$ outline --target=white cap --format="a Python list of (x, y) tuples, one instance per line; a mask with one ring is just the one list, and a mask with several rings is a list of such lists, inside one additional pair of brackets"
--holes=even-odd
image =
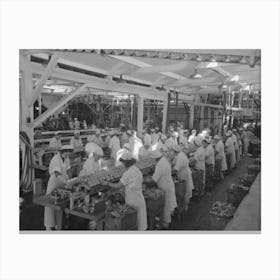
[(162, 153), (158, 150), (153, 151), (151, 153), (151, 157), (155, 159), (162, 157)]
[(80, 133), (77, 129), (75, 132), (74, 130), (74, 135), (80, 134)]
[(132, 131), (131, 130), (127, 130), (127, 134), (131, 135), (132, 133)]
[(196, 137), (194, 141), (194, 144), (197, 146), (201, 146), (202, 144), (202, 140), (204, 140), (204, 139), (200, 137)]
[(56, 130), (55, 135), (57, 135), (61, 134), (61, 131), (57, 131)]
[(127, 151), (123, 153), (120, 159), (125, 160), (132, 160), (133, 158), (132, 152), (131, 154), (129, 151)]
[(95, 134), (96, 132), (96, 134), (100, 134), (100, 130), (96, 130)]

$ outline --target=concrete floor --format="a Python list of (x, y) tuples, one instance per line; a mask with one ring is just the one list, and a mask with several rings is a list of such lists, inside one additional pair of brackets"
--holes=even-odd
[[(176, 221), (172, 222), (171, 229), (184, 230), (213, 230), (211, 226), (210, 219), (209, 211), (213, 203), (217, 201), (227, 202), (227, 189), (232, 183), (236, 182), (239, 176), (247, 172), (247, 166), (253, 162), (253, 158), (246, 157), (241, 159), (237, 166), (237, 168), (233, 170), (231, 174), (226, 176), (221, 182), (215, 185), (211, 192), (206, 192), (205, 196), (201, 200), (197, 202), (192, 201), (191, 206), (187, 212), (185, 213), (182, 221)], [(223, 231), (223, 228), (218, 229)]]
[[(192, 202), (190, 207), (188, 211), (183, 215), (183, 219), (179, 221), (175, 219), (172, 222), (170, 230), (212, 230), (210, 223), (209, 211), (212, 205), (216, 201), (227, 201), (227, 189), (232, 183), (236, 182), (237, 178), (241, 175), (247, 171), (247, 166), (253, 162), (252, 158), (247, 157), (242, 159), (239, 163), (237, 168), (233, 170), (231, 174), (225, 177), (223, 181), (215, 185), (211, 192), (206, 192), (205, 196), (201, 200), (197, 202)], [(44, 212), (44, 208), (33, 204), (29, 203), (26, 208), (22, 211), (20, 219), (20, 230), (43, 230), (44, 228), (43, 222)]]

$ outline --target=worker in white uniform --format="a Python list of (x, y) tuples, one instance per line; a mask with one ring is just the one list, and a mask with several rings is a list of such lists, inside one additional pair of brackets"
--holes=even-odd
[(88, 156), (87, 160), (84, 162), (83, 167), (79, 175), (79, 176), (83, 176), (92, 174), (95, 171), (100, 170), (102, 169), (100, 160), (103, 156), (103, 150), (98, 146), (96, 146), (96, 147)]
[(178, 128), (178, 143), (180, 144), (181, 143), (184, 136), (184, 131), (183, 126), (181, 123)]
[(163, 228), (167, 228), (171, 222), (171, 216), (177, 206), (176, 196), (174, 183), (172, 177), (172, 173), (171, 166), (167, 159), (163, 156), (161, 152), (157, 150), (155, 150), (154, 152), (153, 150), (151, 157), (155, 159), (156, 159), (157, 163), (156, 164), (155, 171), (152, 177), (152, 180), (157, 183), (157, 186), (165, 192), (165, 201), (163, 215), (161, 218)]
[(219, 135), (215, 135), (213, 138), (215, 155), (215, 159), (214, 176), (215, 180), (219, 181), (224, 178), (223, 171), (224, 173), (227, 169), (226, 157), (225, 153), (224, 144), (222, 141), (220, 136)]
[(197, 132), (194, 128), (191, 132), (191, 135), (189, 137), (188, 142), (192, 144), (194, 144), (194, 141), (196, 137)]
[(215, 154), (213, 146), (210, 137), (206, 137), (205, 140), (206, 144), (207, 142), (206, 153), (206, 162), (205, 160), (206, 167), (206, 174), (205, 185), (207, 188), (211, 188), (212, 186), (212, 181), (214, 172), (215, 158)]
[(139, 151), (142, 146), (143, 146), (143, 144), (140, 138), (137, 137), (137, 133), (138, 132), (134, 131), (133, 130), (132, 135), (129, 141), (130, 149), (132, 154), (137, 161), (139, 158)]
[(150, 133), (149, 135), (149, 130), (144, 130), (143, 145), (148, 146), (148, 148), (150, 147), (152, 143), (152, 139)]
[(120, 166), (122, 163), (121, 164), (120, 159), (124, 153), (129, 152), (130, 152), (130, 147), (128, 143), (126, 143), (122, 146), (124, 147), (120, 149), (117, 153), (115, 166)]
[(172, 132), (171, 136), (166, 140), (165, 145), (168, 149), (172, 150), (175, 145), (178, 145), (178, 132)]
[(232, 139), (234, 144), (235, 154), (236, 159), (236, 163), (240, 161), (239, 147), (237, 135), (237, 131), (238, 130), (234, 129), (232, 131)]
[(189, 143), (188, 141), (189, 137), (189, 129), (188, 131), (187, 129), (183, 131), (183, 136), (179, 138), (179, 144), (180, 144), (185, 147), (188, 147)]
[(201, 181), (198, 187), (198, 196), (202, 196), (204, 195), (205, 183), (205, 168), (206, 154), (206, 150), (207, 142), (204, 141), (206, 140), (202, 140), (198, 137), (194, 140), (194, 144), (197, 146), (197, 150), (194, 153), (195, 165), (195, 169), (201, 171), (201, 177), (202, 175)]
[(142, 190), (143, 176), (139, 168), (135, 165), (136, 161), (133, 156), (130, 152), (125, 152), (120, 159), (120, 160), (126, 169), (121, 178), (119, 183), (101, 182), (105, 185), (114, 188), (120, 188), (124, 187), (125, 191), (125, 203), (129, 206), (136, 209), (137, 213), (137, 225), (139, 231), (143, 231), (147, 229), (147, 218), (146, 205)]
[(243, 155), (243, 144), (241, 136), (243, 129), (242, 127), (238, 129), (237, 138), (238, 139), (239, 151), (240, 159)]
[(97, 144), (98, 146), (102, 147), (104, 146), (104, 142), (101, 136), (100, 130), (96, 130), (95, 135), (93, 135), (93, 142)]
[(114, 160), (114, 164), (116, 163), (116, 159), (117, 153), (120, 149), (121, 148), (120, 146), (120, 142), (119, 138), (116, 134), (116, 131), (111, 131), (110, 134), (111, 138), (109, 142), (109, 146), (108, 146), (110, 150), (110, 157)]
[(184, 181), (185, 181), (186, 192), (184, 201), (185, 203), (185, 210), (188, 210), (188, 206), (190, 201), (190, 199), (192, 196), (192, 192), (194, 188), (193, 182), (192, 175), (189, 165), (189, 160), (187, 156), (182, 151), (182, 147), (178, 145), (177, 145), (173, 147), (175, 154), (174, 164), (174, 168), (177, 172), (178, 179)]
[(73, 125), (75, 130), (79, 130), (80, 128), (80, 123), (78, 119), (76, 118), (74, 118), (74, 124)]
[(78, 150), (83, 148), (83, 144), (81, 139), (80, 137), (80, 133), (79, 131), (75, 131), (74, 134), (74, 135), (71, 140), (70, 143), (70, 145), (72, 145), (74, 150), (75, 150), (79, 149)]
[(56, 133), (55, 131), (55, 136), (50, 140), (49, 147), (55, 149), (59, 150), (62, 146), (61, 141), (61, 133), (62, 132), (58, 131)]
[(156, 143), (157, 143), (157, 142), (159, 138), (159, 136), (156, 130), (155, 129), (151, 129), (151, 143), (152, 145)]
[(228, 173), (231, 173), (231, 171), (234, 166), (236, 162), (235, 158), (235, 154), (234, 145), (232, 139), (232, 135), (231, 131), (227, 131), (225, 135), (226, 137), (225, 146), (225, 150), (227, 163)]
[[(53, 190), (59, 187), (62, 187), (67, 185), (68, 174), (67, 173), (71, 166), (70, 167), (69, 153), (73, 151), (73, 147), (70, 145), (62, 146), (61, 150), (54, 156), (50, 162), (49, 167), (49, 172), (50, 176), (47, 187), (46, 195), (50, 195)], [(53, 228), (59, 229), (58, 226), (58, 212), (52, 208), (48, 207), (45, 207), (44, 218), (44, 223), (46, 230), (50, 230)]]
[(121, 137), (121, 145), (123, 148), (124, 144), (125, 144), (129, 142), (129, 139), (131, 135), (131, 131), (129, 130), (125, 131), (124, 131)]

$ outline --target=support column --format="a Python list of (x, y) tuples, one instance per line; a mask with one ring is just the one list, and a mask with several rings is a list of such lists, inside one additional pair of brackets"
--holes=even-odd
[(140, 137), (142, 135), (143, 129), (143, 119), (144, 103), (144, 98), (140, 96), (138, 96), (138, 102), (137, 107), (138, 105), (137, 116), (137, 128), (138, 136)]
[(207, 122), (207, 126), (210, 130), (211, 124), (211, 110), (213, 110), (209, 107), (207, 108), (208, 112), (207, 119), (208, 117)]
[(189, 129), (193, 129), (194, 115), (195, 105), (192, 104), (190, 108), (189, 124)]
[(166, 131), (167, 118), (168, 110), (168, 101), (163, 101), (163, 110), (162, 125), (162, 132), (165, 133)]
[[(20, 115), (21, 119), (20, 126), (20, 130), (26, 132), (30, 140), (32, 147), (34, 147), (34, 129), (32, 126), (34, 116), (34, 112), (33, 106), (29, 106), (30, 101), (31, 102), (33, 95), (32, 73), (29, 68), (25, 66), (27, 65), (23, 65), (23, 69), (24, 69), (22, 73), (20, 85), (20, 95), (21, 99), (20, 106)], [(24, 63), (25, 59), (25, 57), (22, 61), (20, 62)]]
[(199, 127), (200, 131), (202, 131), (204, 127), (204, 111), (205, 107), (203, 106), (201, 106), (200, 109), (200, 120)]

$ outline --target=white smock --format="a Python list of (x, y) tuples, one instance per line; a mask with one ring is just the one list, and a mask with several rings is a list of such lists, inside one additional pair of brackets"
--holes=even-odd
[(196, 137), (195, 135), (190, 135), (188, 141), (190, 143), (194, 144), (194, 139), (195, 141)]
[(90, 142), (86, 144), (85, 149), (85, 151), (88, 152), (86, 153), (90, 155), (98, 149), (100, 148), (96, 143)]
[(214, 165), (215, 163), (215, 154), (214, 149), (212, 144), (209, 144), (206, 148), (206, 164), (210, 164)]
[(227, 170), (227, 166), (225, 153), (224, 146), (223, 142), (220, 139), (217, 144), (215, 146), (216, 158), (217, 160), (221, 160), (221, 171), (223, 171)]
[(151, 141), (152, 145), (156, 143), (159, 139), (159, 135), (156, 133), (152, 133), (151, 136)]
[(50, 140), (49, 146), (50, 148), (59, 149), (62, 147), (61, 140), (62, 139), (57, 140), (55, 136)]
[(195, 165), (195, 169), (203, 171), (203, 184), (205, 184), (206, 170), (205, 170), (206, 152), (205, 148), (204, 148), (201, 146), (195, 151), (194, 156), (195, 161), (196, 159)]
[(233, 141), (231, 137), (230, 137), (226, 140), (225, 145), (226, 154), (230, 154), (232, 155), (231, 158), (231, 168), (233, 168), (236, 163), (235, 150)]
[(93, 156), (94, 155), (90, 155), (86, 161), (84, 162), (83, 167), (79, 175), (79, 176), (83, 176), (92, 174), (93, 172), (97, 170), (101, 170), (101, 166), (99, 161), (95, 161), (95, 160)]
[(163, 221), (168, 224), (171, 222), (171, 215), (177, 206), (177, 205), (174, 182), (173, 183), (171, 168), (170, 164), (166, 158), (162, 157), (157, 163), (155, 169), (155, 171), (152, 177), (153, 180), (157, 183), (158, 187), (164, 191), (165, 193), (165, 201), (163, 217)]
[(236, 162), (238, 162), (240, 160), (239, 147), (237, 136), (233, 134), (232, 136), (232, 140), (234, 145), (235, 152)]
[(192, 177), (192, 174), (189, 165), (189, 160), (187, 156), (181, 151), (176, 155), (176, 156), (174, 160), (175, 164), (175, 171), (176, 169), (178, 173), (177, 173), (179, 180), (184, 180), (186, 183), (186, 188), (185, 203), (188, 204), (189, 202), (189, 200), (192, 196), (192, 191), (194, 188)]
[(76, 139), (73, 137), (70, 142), (70, 145), (74, 146), (73, 147), (73, 149), (79, 148), (83, 147), (83, 144), (81, 138)]
[(134, 158), (137, 160), (139, 159), (139, 151), (140, 149), (143, 145), (141, 139), (140, 139), (137, 137), (131, 137), (129, 141), (129, 145), (130, 145), (131, 152)]
[(134, 207), (137, 211), (137, 220), (138, 230), (146, 230), (147, 228), (147, 218), (146, 205), (142, 190), (143, 177), (141, 172), (139, 168), (134, 165), (124, 172), (120, 180), (120, 181), (125, 187), (125, 203), (129, 206)]
[[(67, 172), (70, 168), (70, 163), (69, 158), (65, 159), (64, 163), (59, 153), (52, 158), (52, 159), (49, 166), (49, 172), (50, 176), (47, 187), (46, 194), (46, 195), (50, 194), (53, 190), (61, 185), (66, 184), (67, 182), (68, 177)], [(46, 228), (50, 228), (55, 226), (56, 224), (55, 214), (55, 210), (49, 207), (45, 207), (44, 218), (44, 224)], [(56, 176), (54, 170), (60, 170), (61, 176)]]
[(120, 149), (121, 148), (120, 146), (120, 142), (119, 138), (115, 135), (110, 139), (109, 143), (109, 147), (111, 150), (111, 158), (113, 158), (116, 162), (117, 153)]
[(146, 133), (145, 132), (143, 141), (144, 145), (150, 146), (152, 142), (152, 139), (150, 134)]

